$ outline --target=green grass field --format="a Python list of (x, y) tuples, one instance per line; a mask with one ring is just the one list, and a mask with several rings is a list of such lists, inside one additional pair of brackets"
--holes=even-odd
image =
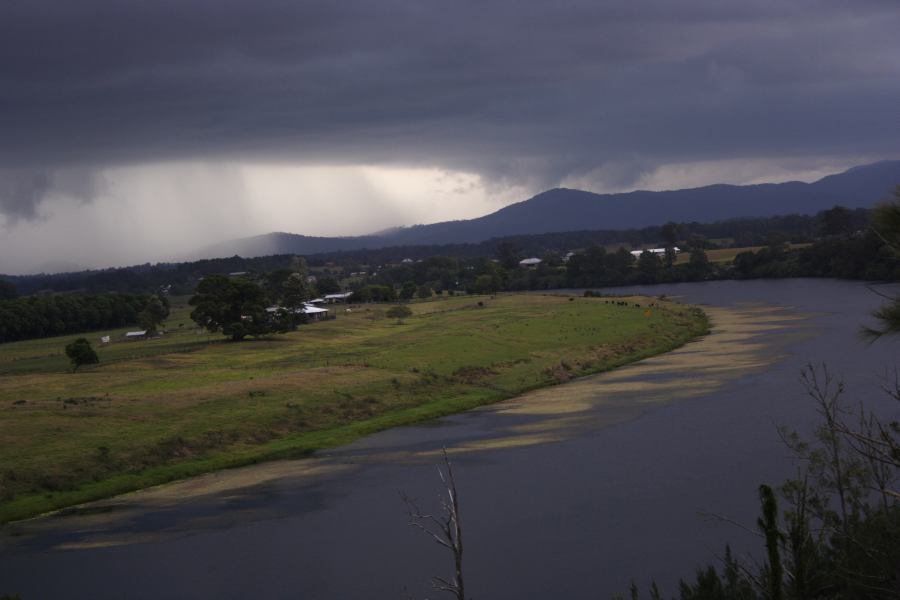
[[(338, 319), (302, 326), (298, 331), (264, 340), (234, 343), (198, 330), (188, 318), (189, 307), (176, 301), (163, 338), (143, 341), (122, 341), (124, 330), (89, 334), (102, 363), (70, 372), (62, 347), (78, 335), (0, 345), (0, 523), (204, 472), (279, 457), (296, 456), (344, 443), (373, 431), (460, 411), (581, 375), (604, 370), (676, 347), (707, 330), (707, 321), (700, 311), (672, 304), (654, 310), (608, 304), (602, 299), (508, 294), (498, 297), (455, 297), (411, 304), (414, 314), (401, 324), (384, 316), (385, 306), (354, 307), (352, 314), (337, 308)], [(100, 345), (99, 336), (110, 333), (113, 343)]]

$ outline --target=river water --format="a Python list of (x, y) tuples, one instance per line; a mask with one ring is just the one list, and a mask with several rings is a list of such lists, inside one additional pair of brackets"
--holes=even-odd
[(728, 541), (739, 557), (759, 552), (760, 540), (728, 520), (753, 526), (758, 512), (756, 490), (760, 482), (779, 483), (796, 468), (776, 432), (777, 424), (808, 431), (815, 412), (800, 383), (800, 371), (809, 363), (824, 363), (847, 383), (848, 398), (864, 400), (898, 416), (880, 389), (886, 371), (900, 364), (898, 341), (862, 342), (857, 332), (882, 299), (861, 283), (825, 280), (727, 281), (604, 290), (608, 293), (666, 295), (705, 306), (714, 321), (713, 333), (676, 351), (629, 366), (430, 423), (383, 432), (309, 460), (277, 462), (211, 475), (94, 504), (82, 510), (5, 527), (0, 534), (0, 592), (19, 592), (25, 598), (435, 598), (428, 578), (453, 572), (450, 556), (409, 523), (399, 491), (417, 499), (422, 508), (438, 511), (440, 448), (446, 447), (453, 461), (461, 500), (468, 596), (488, 599), (545, 597), (597, 599), (626, 592), (632, 578), (645, 590), (653, 578), (671, 595), (680, 577), (691, 577), (695, 567), (715, 561)]

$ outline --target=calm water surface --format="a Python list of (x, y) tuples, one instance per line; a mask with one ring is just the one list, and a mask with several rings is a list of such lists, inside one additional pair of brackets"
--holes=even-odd
[[(425, 507), (435, 507), (439, 488), (436, 449), (451, 448), (461, 497), (469, 594), (474, 598), (605, 598), (626, 591), (632, 577), (644, 588), (653, 577), (669, 592), (699, 564), (714, 561), (728, 540), (739, 554), (757, 550), (758, 541), (738, 528), (702, 514), (717, 513), (748, 524), (755, 522), (757, 484), (781, 482), (794, 468), (775, 431), (777, 423), (807, 430), (813, 411), (798, 380), (804, 364), (825, 362), (846, 381), (851, 398), (874, 400), (896, 415), (896, 408), (882, 401), (880, 376), (900, 363), (900, 345), (895, 341), (865, 345), (857, 332), (881, 299), (860, 283), (822, 280), (709, 282), (622, 289), (615, 293), (665, 294), (708, 306), (714, 315), (738, 311), (744, 320), (777, 323), (723, 346), (721, 360), (695, 368), (690, 361), (702, 346), (687, 346), (677, 355), (555, 389), (518, 409), (515, 401), (418, 426), (386, 431), (312, 461), (324, 467), (318, 474), (287, 472), (235, 488), (212, 489), (193, 496), (176, 488), (162, 498), (139, 495), (106, 503), (97, 514), (61, 516), (6, 528), (0, 536), (0, 592), (17, 591), (25, 598), (434, 598), (427, 581), (432, 574), (450, 574), (450, 557), (408, 525), (398, 489), (418, 498)], [(738, 374), (727, 366), (731, 360), (752, 364)]]

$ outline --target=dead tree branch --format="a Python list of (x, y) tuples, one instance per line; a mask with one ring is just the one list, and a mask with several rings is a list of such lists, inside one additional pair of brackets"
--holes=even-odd
[(423, 512), (414, 500), (401, 491), (400, 495), (406, 505), (411, 526), (418, 528), (426, 534), (437, 544), (449, 550), (453, 554), (455, 572), (452, 578), (436, 576), (432, 577), (432, 585), (435, 590), (450, 593), (458, 600), (465, 600), (463, 572), (463, 542), (459, 508), (459, 500), (451, 462), (445, 447), (442, 451), (444, 469), (438, 468), (438, 473), (447, 495), (440, 498), (441, 513), (436, 515)]

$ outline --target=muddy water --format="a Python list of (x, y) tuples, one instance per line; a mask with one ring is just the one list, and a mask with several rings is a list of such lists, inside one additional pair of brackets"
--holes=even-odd
[(476, 598), (522, 598), (527, 597), (604, 598), (625, 590), (632, 578), (645, 585), (652, 577), (669, 589), (699, 563), (714, 560), (728, 540), (739, 553), (755, 551), (758, 542), (738, 528), (706, 515), (714, 513), (751, 524), (755, 518), (756, 485), (783, 480), (793, 467), (775, 432), (776, 423), (805, 429), (813, 413), (797, 378), (807, 362), (824, 362), (844, 377), (853, 398), (879, 398), (880, 373), (900, 362), (899, 343), (863, 344), (856, 332), (880, 299), (862, 285), (850, 282), (791, 280), (687, 284), (616, 290), (622, 293), (666, 294), (704, 305), (715, 325), (710, 335), (678, 350), (627, 367), (423, 425), (387, 431), (311, 460), (278, 462), (215, 474), (98, 503), (80, 512), (6, 527), (0, 538), (0, 591), (19, 591), (26, 598), (375, 598), (432, 597), (428, 576), (449, 573), (450, 558), (407, 523), (398, 489), (435, 508), (439, 485), (435, 468), (441, 446), (449, 449), (455, 463), (462, 502), (469, 593)]

